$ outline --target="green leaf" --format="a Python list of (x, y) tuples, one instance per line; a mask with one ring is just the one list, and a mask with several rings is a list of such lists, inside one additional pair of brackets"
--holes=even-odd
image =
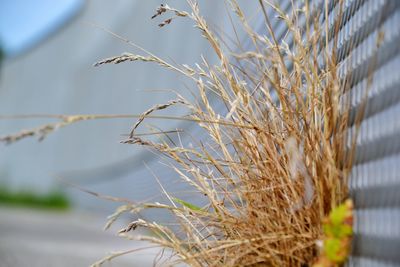
[(342, 239), (347, 236), (352, 236), (352, 227), (347, 220), (352, 217), (352, 211), (348, 204), (344, 203), (332, 209), (329, 215), (329, 220), (323, 224), (323, 228), (325, 235), (329, 237), (333, 237)]
[(197, 211), (202, 211), (203, 209), (193, 204), (187, 202), (183, 200), (176, 198), (172, 198), (173, 200), (174, 201), (192, 210)]
[(324, 247), (326, 255), (330, 261), (335, 262), (340, 262), (343, 260), (343, 256), (341, 256), (341, 243), (339, 239), (333, 238), (329, 238), (324, 241)]
[(348, 216), (348, 211), (347, 207), (343, 204), (333, 209), (330, 214), (329, 217), (331, 221), (334, 225), (342, 224), (347, 216)]

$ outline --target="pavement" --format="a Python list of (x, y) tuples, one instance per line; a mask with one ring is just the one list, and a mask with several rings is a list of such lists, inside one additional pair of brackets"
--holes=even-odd
[[(151, 246), (147, 243), (126, 240), (116, 236), (115, 232), (123, 227), (117, 225), (110, 231), (103, 231), (103, 227), (106, 220), (104, 216), (75, 212), (55, 212), (17, 208), (8, 208), (0, 206), (0, 267), (71, 267), (88, 266), (112, 252)], [(103, 266), (122, 267), (142, 267), (153, 266), (153, 261), (159, 250), (155, 248), (122, 256), (104, 264)]]

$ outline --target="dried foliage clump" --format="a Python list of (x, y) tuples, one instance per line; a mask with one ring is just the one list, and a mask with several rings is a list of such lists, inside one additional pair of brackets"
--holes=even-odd
[[(219, 62), (213, 66), (205, 59), (194, 67), (173, 65), (144, 50), (145, 56), (125, 54), (100, 61), (94, 65), (132, 61), (152, 62), (188, 77), (196, 87), (198, 96), (197, 102), (189, 101), (178, 95), (177, 99), (149, 110), (139, 117), (139, 122), (134, 125), (128, 139), (123, 143), (147, 146), (175, 161), (173, 167), (181, 178), (195, 189), (198, 195), (206, 204), (200, 207), (175, 197), (164, 191), (169, 203), (158, 203), (128, 204), (121, 207), (110, 219), (110, 224), (125, 212), (138, 213), (144, 209), (157, 208), (168, 210), (176, 218), (180, 231), (175, 231), (164, 225), (141, 218), (120, 231), (123, 236), (149, 241), (174, 251), (176, 255), (171, 263), (183, 262), (193, 266), (311, 266), (317, 259), (319, 250), (317, 244), (323, 235), (322, 222), (332, 209), (342, 203), (347, 196), (347, 175), (351, 166), (347, 136), (348, 118), (346, 104), (341, 98), (344, 87), (338, 77), (335, 59), (335, 34), (326, 35), (325, 32), (337, 33), (341, 24), (338, 15), (331, 26), (326, 19), (324, 25), (319, 25), (320, 17), (327, 15), (327, 3), (323, 6), (326, 10), (319, 10), (308, 5), (308, 0), (295, 7), (291, 14), (286, 14), (277, 7), (260, 0), (260, 11), (265, 21), (264, 35), (251, 27), (236, 0), (226, 0), (245, 30), (253, 48), (248, 51), (236, 50), (236, 54), (229, 53), (224, 44), (210, 28), (205, 20), (200, 14), (197, 2), (188, 0), (192, 12), (179, 11), (166, 5), (160, 5), (152, 19), (172, 14), (158, 26), (163, 27), (178, 18), (185, 18), (193, 21), (214, 50)], [(203, 130), (204, 140), (196, 140), (180, 132), (182, 142), (173, 142), (175, 134), (156, 142), (136, 133), (140, 124), (154, 112), (177, 104), (189, 109), (189, 115), (180, 119), (191, 121)], [(278, 40), (273, 31), (268, 11), (272, 8), (278, 17), (287, 27), (286, 39)], [(138, 227), (144, 227), (154, 232), (156, 236), (133, 237), (128, 234)], [(100, 265), (117, 254), (96, 263)], [(38, 129), (39, 133), (48, 133), (47, 129)], [(285, 44), (288, 38), (293, 40), (291, 45)], [(63, 124), (72, 122), (65, 117)], [(13, 142), (10, 138), (2, 138), (8, 142)], [(36, 131), (32, 131), (24, 135), (32, 135)], [(137, 46), (118, 36), (127, 43)]]
[[(158, 208), (169, 210), (178, 222), (181, 232), (177, 232), (161, 224), (140, 219), (119, 232), (124, 235), (138, 227), (145, 227), (157, 233), (157, 237), (139, 237), (175, 251), (178, 260), (193, 266), (312, 266), (318, 256), (317, 241), (322, 238), (322, 222), (329, 212), (347, 197), (346, 178), (351, 165), (351, 157), (346, 156), (346, 143), (347, 117), (345, 103), (341, 100), (342, 88), (338, 77), (334, 50), (330, 50), (328, 43), (337, 41), (323, 34), (326, 29), (338, 31), (339, 20), (331, 29), (329, 25), (319, 25), (319, 13), (306, 4), (300, 9), (295, 8), (291, 15), (285, 14), (273, 6), (267, 6), (260, 0), (260, 9), (264, 17), (267, 35), (261, 35), (250, 27), (237, 2), (233, 0), (228, 2), (245, 28), (254, 49), (240, 54), (229, 54), (200, 14), (197, 2), (189, 1), (192, 13), (177, 10), (165, 5), (160, 6), (153, 18), (171, 13), (175, 16), (158, 25), (163, 27), (179, 16), (191, 19), (210, 44), (219, 60), (219, 64), (211, 65), (206, 60), (192, 68), (185, 65), (179, 67), (166, 66), (190, 78), (197, 87), (198, 98), (195, 104), (180, 97), (161, 108), (177, 103), (182, 104), (190, 110), (190, 118), (204, 129), (206, 142), (190, 140), (198, 145), (191, 146), (182, 142), (178, 145), (167, 138), (157, 143), (135, 135), (135, 131), (141, 122), (157, 107), (146, 112), (134, 126), (129, 139), (123, 142), (148, 146), (175, 161), (174, 168), (184, 181), (191, 185), (208, 204), (201, 207), (177, 198), (164, 191), (170, 203), (147, 203), (140, 205), (124, 206), (115, 216), (127, 211), (136, 213), (143, 209)], [(289, 46), (275, 37), (266, 8), (274, 8), (277, 15), (288, 28), (287, 36), (293, 37), (293, 45)], [(99, 63), (126, 61), (126, 54)], [(301, 25), (300, 18), (305, 19), (305, 24)]]

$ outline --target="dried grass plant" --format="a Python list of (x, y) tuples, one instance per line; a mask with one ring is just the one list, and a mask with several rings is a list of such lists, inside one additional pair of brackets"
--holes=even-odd
[[(122, 236), (151, 242), (174, 251), (176, 255), (167, 265), (181, 262), (194, 266), (311, 266), (318, 255), (318, 242), (322, 237), (322, 221), (327, 214), (347, 197), (347, 178), (351, 165), (351, 146), (347, 145), (348, 118), (346, 104), (342, 99), (344, 87), (338, 77), (335, 51), (329, 43), (335, 43), (337, 34), (327, 35), (323, 32), (338, 32), (340, 24), (339, 15), (331, 29), (327, 23), (319, 26), (319, 18), (328, 14), (327, 0), (321, 14), (305, 1), (301, 9), (294, 8), (292, 14), (286, 14), (277, 7), (264, 1), (259, 0), (261, 13), (264, 17), (267, 34), (260, 34), (251, 27), (236, 0), (226, 0), (238, 18), (252, 43), (253, 49), (235, 54), (229, 53), (216, 33), (212, 31), (200, 13), (197, 2), (188, 0), (191, 12), (177, 10), (166, 5), (161, 5), (152, 18), (173, 15), (158, 26), (163, 27), (179, 18), (191, 20), (210, 44), (219, 60), (217, 64), (212, 65), (205, 59), (194, 67), (173, 65), (144, 50), (145, 56), (127, 53), (100, 61), (94, 65), (135, 61), (152, 62), (189, 78), (197, 89), (198, 101), (191, 102), (178, 95), (176, 99), (164, 105), (157, 105), (140, 116), (120, 115), (57, 116), (62, 121), (15, 135), (3, 137), (3, 141), (12, 142), (24, 137), (37, 134), (44, 136), (55, 129), (81, 120), (123, 117), (138, 117), (138, 121), (131, 129), (129, 138), (122, 143), (146, 146), (173, 160), (176, 174), (195, 189), (199, 197), (206, 199), (207, 204), (201, 207), (177, 198), (165, 191), (168, 203), (128, 203), (120, 207), (110, 218), (109, 226), (124, 212), (137, 213), (145, 209), (157, 208), (168, 210), (175, 218), (179, 226), (179, 233), (164, 224), (140, 219), (133, 222), (119, 232)], [(144, 119), (155, 118), (190, 120), (205, 131), (207, 143), (191, 138), (192, 146), (184, 142), (177, 144), (165, 137), (156, 142), (136, 133)], [(276, 39), (266, 10), (272, 8), (288, 29), (287, 36), (293, 37), (293, 45), (289, 47), (284, 41)], [(155, 116), (153, 112), (167, 108), (173, 105), (181, 105), (189, 110), (190, 115), (182, 118)], [(138, 227), (144, 227), (154, 232), (157, 236), (135, 236), (130, 233)], [(98, 261), (97, 265), (128, 252), (122, 252)], [(136, 47), (132, 42), (112, 33), (116, 37)], [(167, 137), (176, 133), (164, 132)], [(306, 19), (302, 27), (300, 18)]]

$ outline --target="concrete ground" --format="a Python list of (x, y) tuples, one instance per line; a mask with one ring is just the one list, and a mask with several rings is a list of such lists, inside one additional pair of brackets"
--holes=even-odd
[[(0, 207), (0, 267), (71, 267), (88, 266), (112, 252), (133, 249), (150, 245), (142, 242), (124, 240), (115, 236), (116, 229), (104, 232), (102, 229), (105, 222), (105, 217), (90, 215), (74, 212), (55, 212), (16, 208)], [(159, 249), (151, 249), (123, 256), (110, 262), (105, 263), (104, 266), (123, 267), (140, 267), (153, 266), (153, 260)]]

